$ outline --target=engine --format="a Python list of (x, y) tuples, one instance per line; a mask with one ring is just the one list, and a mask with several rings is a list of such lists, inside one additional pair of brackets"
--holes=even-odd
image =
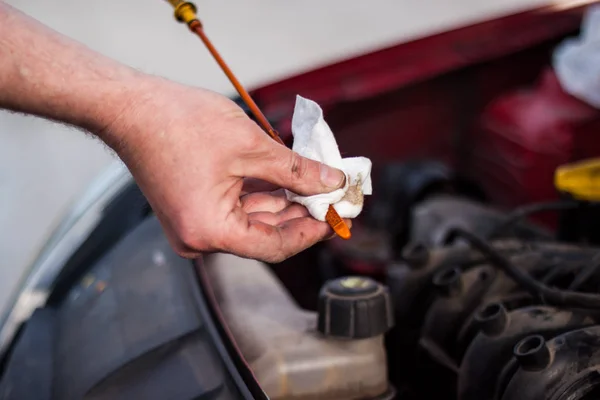
[[(577, 241), (561, 239), (562, 232), (572, 232), (578, 229), (563, 222), (581, 207), (570, 200), (524, 207), (511, 212), (501, 212), (485, 204), (483, 199), (465, 195), (447, 171), (429, 164), (396, 167), (383, 172), (384, 179), (402, 179), (407, 185), (386, 185), (397, 189), (372, 208), (366, 225), (354, 229), (358, 243), (331, 245), (322, 258), (323, 270), (329, 275), (356, 273), (373, 275), (389, 286), (395, 315), (395, 326), (386, 336), (390, 379), (401, 399), (506, 400), (587, 400), (600, 399), (600, 249), (579, 239), (590, 235), (580, 234)], [(527, 215), (548, 210), (563, 210), (560, 229), (550, 229), (525, 221)]]
[[(598, 321), (598, 311), (583, 303), (579, 307), (567, 301), (552, 301), (520, 284), (506, 271), (499, 269), (469, 245), (433, 248), (423, 247), (411, 250), (415, 258), (389, 267), (387, 277), (395, 307), (397, 328), (390, 334), (389, 345), (390, 361), (397, 376), (396, 380), (412, 382), (421, 398), (457, 398), (463, 400), (502, 399), (506, 400), (587, 398), (573, 396), (583, 390), (573, 381), (590, 378), (600, 366), (599, 337), (600, 328), (592, 328)], [(495, 241), (489, 248), (531, 278), (552, 290), (587, 292), (596, 291), (599, 283), (590, 269), (598, 270), (597, 250), (549, 242), (528, 242), (516, 240)], [(570, 338), (583, 336), (590, 337), (577, 345)], [(582, 351), (587, 355), (581, 360)], [(569, 387), (576, 392), (568, 393)]]

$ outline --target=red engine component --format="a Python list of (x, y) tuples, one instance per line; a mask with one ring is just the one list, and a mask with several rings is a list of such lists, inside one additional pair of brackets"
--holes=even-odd
[[(596, 139), (600, 132), (600, 111), (564, 92), (553, 70), (548, 67), (542, 74), (535, 87), (516, 90), (499, 97), (486, 107), (480, 120), (473, 143), (471, 173), (495, 204), (506, 207), (514, 207), (518, 205), (540, 201), (546, 201), (558, 198), (553, 182), (554, 170), (562, 164), (581, 159), (600, 155), (600, 140)], [(552, 215), (540, 215), (538, 221), (552, 227), (556, 224), (556, 217)]]

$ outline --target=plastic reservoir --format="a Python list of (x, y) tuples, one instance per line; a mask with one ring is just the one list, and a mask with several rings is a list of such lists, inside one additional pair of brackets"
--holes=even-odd
[(322, 334), (316, 329), (318, 313), (300, 309), (280, 282), (263, 263), (222, 254), (218, 254), (206, 259), (206, 270), (222, 313), (239, 348), (263, 389), (271, 399), (365, 399), (379, 397), (388, 392), (387, 362), (382, 334), (360, 339), (336, 338)]

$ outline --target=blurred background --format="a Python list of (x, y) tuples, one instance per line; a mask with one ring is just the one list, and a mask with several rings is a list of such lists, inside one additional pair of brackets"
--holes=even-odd
[[(203, 1), (197, 3), (200, 15), (210, 36), (243, 83), (250, 88), (271, 82), (339, 60), (444, 30), (549, 3), (549, 0), (427, 0), (317, 1), (250, 0), (242, 2)], [(48, 236), (72, 203), (101, 171), (119, 160), (102, 143), (75, 130), (39, 119), (0, 111), (0, 263), (0, 311), (4, 308), (6, 300)], [(173, 20), (171, 7), (164, 1), (133, 0), (125, 1), (89, 0), (84, 2), (72, 0), (9, 0), (7, 2), (54, 29), (79, 41), (100, 52), (146, 72), (161, 75), (183, 83), (205, 87), (229, 95), (233, 94), (230, 85), (197, 39)]]

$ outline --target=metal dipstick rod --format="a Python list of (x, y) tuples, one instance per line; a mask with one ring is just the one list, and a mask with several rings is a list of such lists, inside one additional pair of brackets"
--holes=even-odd
[[(202, 24), (196, 16), (197, 8), (193, 3), (180, 0), (167, 0), (175, 9), (175, 17), (179, 22), (187, 24), (190, 30), (198, 35), (237, 91), (242, 99), (249, 108), (259, 124), (269, 136), (279, 143), (286, 146), (277, 132), (272, 126), (251, 97), (247, 91), (242, 85), (225, 62), (205, 33)], [(348, 239), (352, 236), (349, 227), (339, 215), (331, 204), (326, 215), (326, 221), (332, 228), (337, 235), (344, 239)]]

